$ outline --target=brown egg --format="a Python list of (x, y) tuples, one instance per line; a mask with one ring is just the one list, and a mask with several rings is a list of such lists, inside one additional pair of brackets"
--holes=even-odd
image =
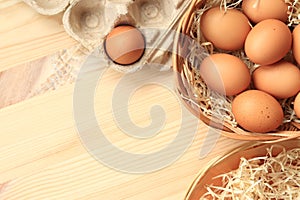
[(272, 131), (281, 125), (283, 121), (283, 117), (284, 117), (282, 108), (277, 100), (272, 96), (262, 91), (256, 90), (248, 90), (240, 94), (235, 97), (232, 103), (232, 111), (237, 122), (242, 128), (251, 132), (263, 133)]
[(122, 25), (114, 28), (107, 36), (105, 40), (105, 50), (109, 58), (118, 64), (123, 65), (127, 65), (132, 64), (138, 61), (142, 56), (144, 52), (145, 48), (145, 42), (144, 38), (142, 34), (137, 28), (127, 25)]
[(251, 21), (255, 23), (268, 19), (277, 19), (283, 21), (281, 22), (286, 22), (288, 18), (288, 5), (283, 1), (285, 0), (243, 0), (242, 5), (242, 9), (243, 11), (250, 20)]
[(221, 94), (229, 96), (231, 95), (235, 95), (241, 92), (246, 89), (250, 85), (251, 78), (249, 70), (244, 62), (238, 58), (229, 54), (220, 53), (216, 54), (213, 54), (205, 58), (202, 62), (200, 68), (200, 74), (207, 86), (211, 89)]
[(218, 7), (214, 7), (204, 12), (201, 18), (200, 27), (201, 31), (206, 39), (211, 42), (216, 47), (220, 49), (227, 50), (236, 50), (240, 49), (244, 46), (244, 42), (247, 36), (247, 35), (251, 28), (248, 22), (248, 18), (241, 12), (235, 9), (228, 9), (226, 12)]
[(294, 103), (294, 110), (296, 114), (297, 117), (300, 118), (300, 92), (299, 92), (296, 97)]
[(254, 27), (249, 33), (246, 39), (245, 44), (245, 52), (246, 54), (252, 62), (262, 65), (267, 65), (272, 64), (280, 60), (288, 53), (291, 48), (292, 42), (292, 35), (289, 29), (286, 24), (281, 21), (274, 19), (268, 19), (260, 22), (256, 25)]
[(293, 34), (293, 48), (292, 46), (293, 55), (298, 64), (300, 64), (300, 25), (297, 25), (293, 31), (292, 36)]
[(288, 98), (293, 96), (297, 94), (300, 90), (300, 71), (298, 67), (291, 63), (286, 61), (281, 61), (274, 64), (269, 65), (265, 66), (261, 66), (256, 69), (253, 74), (253, 80), (254, 86), (258, 89), (266, 92), (278, 98)]

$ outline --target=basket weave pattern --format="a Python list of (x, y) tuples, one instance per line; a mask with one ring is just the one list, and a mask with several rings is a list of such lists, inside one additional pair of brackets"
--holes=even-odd
[[(190, 7), (185, 14), (179, 24), (177, 35), (175, 39), (173, 61), (174, 70), (176, 73), (177, 91), (187, 108), (202, 121), (210, 126), (220, 129), (221, 134), (231, 138), (245, 140), (262, 140), (266, 141), (283, 140), (300, 137), (300, 120), (295, 115), (293, 109), (293, 98), (280, 100), (280, 104), (282, 105), (285, 115), (284, 123), (275, 131), (268, 133), (253, 133), (245, 130), (238, 126), (231, 111), (231, 103), (234, 97), (229, 97), (223, 96), (209, 89), (201, 78), (197, 69), (198, 69), (202, 59), (207, 55), (214, 52), (212, 45), (207, 43), (201, 35), (199, 29), (195, 28), (199, 23), (201, 15), (205, 9), (225, 2), (218, 0), (192, 0)], [(248, 65), (250, 71), (254, 71), (255, 65), (246, 56), (243, 50), (238, 50), (240, 51), (230, 52), (230, 53), (239, 57)], [(227, 0), (227, 4), (229, 2), (235, 6), (242, 1)], [(291, 58), (291, 53), (286, 56)], [(293, 9), (293, 12), (300, 12), (294, 9)]]
[[(299, 148), (300, 144), (300, 140), (296, 140), (292, 140), (269, 144), (265, 144), (254, 142), (247, 143), (228, 152), (227, 152), (222, 156), (217, 157), (207, 164), (207, 166), (201, 170), (200, 170), (198, 174), (189, 188), (186, 195), (184, 199), (187, 200), (199, 200), (202, 195), (207, 192), (205, 186), (212, 184), (218, 185), (222, 185), (222, 181), (220, 178), (216, 179), (215, 177), (223, 173), (226, 173), (233, 170), (236, 170), (242, 157), (248, 159), (256, 157), (265, 156), (267, 151), (266, 149), (272, 147), (270, 146), (275, 145), (283, 147), (287, 150), (293, 149), (295, 148)], [(278, 149), (272, 153), (275, 155), (281, 152)]]

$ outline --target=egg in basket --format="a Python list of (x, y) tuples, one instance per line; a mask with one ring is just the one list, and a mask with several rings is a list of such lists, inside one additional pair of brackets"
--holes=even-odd
[(300, 93), (300, 71), (299, 67), (300, 59), (300, 28), (298, 16), (300, 12), (300, 3), (296, 0), (285, 1), (281, 0), (194, 0), (180, 22), (174, 46), (173, 64), (176, 76), (177, 92), (189, 110), (207, 124), (220, 129), (221, 134), (234, 139), (251, 140), (282, 140), (300, 137), (300, 132)]

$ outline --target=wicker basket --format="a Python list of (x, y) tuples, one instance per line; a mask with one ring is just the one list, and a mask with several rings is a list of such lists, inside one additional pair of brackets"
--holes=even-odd
[[(285, 109), (285, 117), (291, 119), (285, 122), (278, 130), (268, 133), (257, 133), (249, 132), (238, 126), (238, 125), (234, 120), (233, 114), (231, 113), (231, 102), (233, 97), (220, 97), (229, 104), (224, 106), (227, 107), (218, 114), (214, 114), (211, 109), (209, 104), (206, 106), (204, 102), (208, 95), (217, 95), (212, 91), (211, 91), (201, 83), (201, 77), (198, 75), (193, 66), (194, 61), (192, 61), (186, 56), (189, 55), (191, 46), (202, 41), (198, 38), (196, 38), (192, 35), (199, 34), (191, 30), (195, 19), (199, 20), (199, 9), (203, 9), (204, 6), (207, 6), (207, 2), (217, 1), (215, 0), (193, 0), (189, 8), (186, 12), (179, 24), (174, 44), (173, 64), (177, 88), (177, 92), (186, 107), (196, 116), (206, 124), (217, 129), (219, 129), (221, 134), (227, 137), (235, 139), (244, 140), (277, 141), (300, 137), (300, 120), (295, 118), (292, 106), (293, 99), (291, 98), (279, 102), (289, 108), (288, 113)], [(205, 48), (201, 49), (198, 48), (198, 54), (208, 55), (209, 54), (202, 51), (206, 50), (207, 53), (211, 50)], [(198, 63), (202, 61), (199, 59)], [(292, 119), (291, 115), (294, 115)]]
[[(272, 144), (264, 144), (255, 142), (251, 142), (243, 145), (229, 152), (223, 156), (215, 159), (204, 169), (200, 171), (193, 182), (189, 188), (184, 200), (199, 200), (202, 195), (206, 192), (205, 186), (211, 184), (217, 185), (221, 185), (221, 179), (211, 179), (214, 177), (221, 174), (237, 169), (239, 165), (240, 159), (242, 157), (249, 159), (254, 157), (265, 156), (267, 152), (267, 148), (269, 148), (274, 144), (282, 146), (287, 150), (296, 148), (300, 148), (300, 140), (295, 139), (293, 140), (283, 141)], [(273, 148), (273, 155), (280, 153), (281, 149)]]

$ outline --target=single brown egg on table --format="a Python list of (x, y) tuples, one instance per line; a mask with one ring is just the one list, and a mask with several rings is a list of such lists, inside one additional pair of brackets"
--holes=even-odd
[(224, 10), (219, 7), (213, 7), (202, 14), (200, 21), (200, 30), (206, 39), (210, 42), (216, 47), (220, 49), (227, 50), (237, 50), (243, 48), (245, 40), (248, 34), (251, 29), (248, 18), (240, 11), (235, 9), (230, 9)]
[(262, 91), (258, 90), (248, 90), (241, 93), (235, 97), (232, 103), (232, 111), (237, 122), (242, 128), (251, 132), (263, 133), (273, 131), (282, 124), (284, 116), (282, 107), (276, 99), (272, 96)]
[(294, 110), (296, 115), (300, 120), (300, 91), (296, 96), (294, 102)]
[(243, 0), (242, 5), (242, 9), (243, 11), (250, 20), (251, 21), (255, 23), (268, 19), (277, 19), (283, 22), (286, 22), (288, 18), (288, 4), (283, 0)]
[(286, 24), (279, 20), (273, 19), (268, 19), (262, 21), (255, 25), (253, 29), (249, 33), (246, 39), (245, 44), (245, 52), (249, 59), (253, 62), (257, 64), (263, 65), (267, 65), (272, 64), (280, 60), (291, 50), (292, 44), (292, 34)]
[(293, 39), (293, 44), (292, 49), (293, 55), (297, 63), (300, 65), (300, 25), (297, 25), (294, 29), (292, 33)]
[(115, 27), (107, 36), (104, 43), (106, 53), (109, 58), (116, 63), (122, 65), (128, 65), (132, 64), (136, 62), (143, 56), (145, 49), (145, 39), (142, 33), (136, 28), (132, 26), (128, 25), (122, 25)]
[(295, 65), (289, 62), (285, 61), (280, 61), (270, 65), (260, 66), (254, 71), (252, 75), (253, 81), (255, 88), (266, 92), (277, 98), (282, 99), (291, 97), (297, 94), (300, 90), (300, 69)]
[(203, 60), (200, 66), (200, 74), (202, 78), (209, 88), (221, 94), (229, 96), (237, 94), (245, 90), (249, 86), (251, 79), (250, 72), (245, 63), (239, 58), (229, 54), (221, 53), (217, 53), (208, 56)]

